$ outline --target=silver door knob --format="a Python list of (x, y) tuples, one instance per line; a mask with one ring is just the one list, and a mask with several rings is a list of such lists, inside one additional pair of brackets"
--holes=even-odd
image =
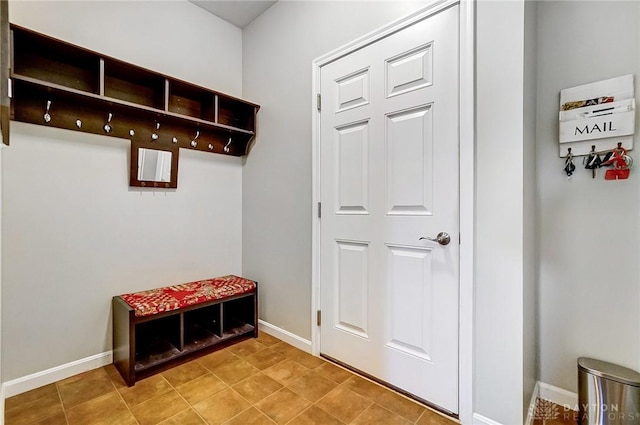
[(439, 244), (444, 246), (449, 244), (451, 240), (450, 235), (445, 232), (441, 232), (437, 234), (436, 238), (426, 237), (420, 237), (419, 240), (428, 240), (436, 242), (440, 243)]

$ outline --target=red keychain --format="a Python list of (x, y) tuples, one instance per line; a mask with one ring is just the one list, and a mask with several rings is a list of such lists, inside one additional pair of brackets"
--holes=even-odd
[(619, 180), (628, 179), (630, 172), (629, 168), (633, 162), (630, 156), (628, 156), (625, 148), (623, 148), (621, 143), (618, 143), (618, 147), (614, 149), (611, 153), (607, 155), (602, 163), (603, 166), (613, 165), (613, 169), (610, 169), (605, 172), (605, 180)]

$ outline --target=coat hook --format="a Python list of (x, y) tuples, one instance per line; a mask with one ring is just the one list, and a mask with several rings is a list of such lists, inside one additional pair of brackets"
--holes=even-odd
[(131, 129), (129, 130), (129, 134), (132, 138), (135, 134), (135, 133), (134, 129)]
[(51, 116), (49, 112), (50, 111), (51, 103), (52, 103), (49, 99), (47, 102), (46, 111), (43, 117), (44, 121), (48, 124), (51, 120)]
[(199, 137), (200, 133), (198, 129), (194, 138), (191, 142), (190, 144), (194, 149), (197, 145), (197, 141), (195, 140)]
[(224, 147), (223, 149), (225, 153), (229, 153), (230, 149), (229, 147), (232, 142), (232, 138), (230, 137), (227, 143)]
[(77, 128), (81, 128), (82, 126), (82, 121), (79, 119), (77, 119), (76, 122), (76, 126)]
[(174, 143), (174, 144), (178, 142), (178, 139), (175, 137), (172, 138), (172, 143)]
[(213, 144), (209, 144), (208, 147), (210, 151), (213, 151), (214, 147)]
[(153, 141), (157, 140), (159, 137), (157, 133), (160, 127), (160, 123), (156, 121), (156, 132), (153, 133), (151, 137)]
[(108, 115), (108, 119), (106, 123), (103, 127), (103, 128), (106, 133), (110, 133), (112, 130), (110, 123), (113, 117), (113, 114), (109, 112)]

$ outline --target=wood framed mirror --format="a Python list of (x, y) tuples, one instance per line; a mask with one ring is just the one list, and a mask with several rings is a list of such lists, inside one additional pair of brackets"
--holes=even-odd
[(178, 164), (179, 148), (172, 146), (164, 146), (156, 144), (144, 144), (131, 142), (131, 149), (130, 174), (130, 186), (135, 187), (158, 188), (162, 188), (177, 189)]

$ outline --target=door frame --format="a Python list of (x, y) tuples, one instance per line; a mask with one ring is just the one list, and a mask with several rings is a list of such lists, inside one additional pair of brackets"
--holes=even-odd
[(316, 59), (312, 63), (312, 214), (312, 271), (311, 318), (312, 353), (317, 356), (320, 351), (320, 328), (316, 323), (316, 313), (320, 308), (320, 232), (321, 220), (318, 216), (318, 204), (320, 200), (320, 113), (317, 107), (317, 96), (320, 92), (320, 79), (322, 67), (361, 48), (373, 43), (389, 35), (456, 4), (460, 4), (459, 47), (459, 110), (460, 130), (459, 153), (459, 195), (460, 227), (459, 324), (458, 413), (461, 424), (471, 424), (473, 420), (473, 334), (474, 270), (475, 244), (474, 205), (475, 183), (474, 179), (475, 131), (475, 0), (434, 0), (417, 11), (351, 42)]

